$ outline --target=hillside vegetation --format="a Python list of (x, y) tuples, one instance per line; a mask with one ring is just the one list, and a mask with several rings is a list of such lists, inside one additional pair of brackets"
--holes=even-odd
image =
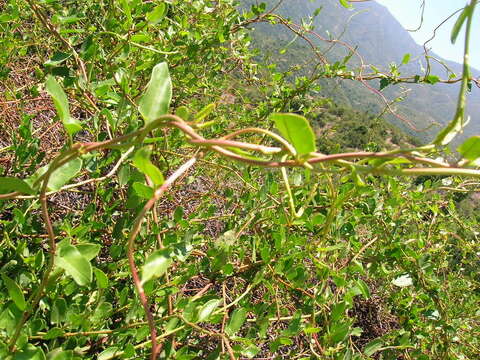
[[(276, 11), (296, 23), (301, 23), (301, 19), (311, 25), (316, 34), (327, 40), (340, 40), (336, 43), (329, 43), (322, 41), (316, 36), (308, 36), (309, 40), (314, 44), (331, 64), (342, 63), (342, 59), (354, 48), (358, 55), (350, 56), (347, 68), (359, 68), (361, 56), (364, 66), (363, 71), (365, 75), (378, 70), (398, 77), (415, 76), (430, 76), (435, 86), (427, 83), (410, 84), (390, 82), (381, 85), (379, 80), (368, 82), (373, 89), (380, 89), (399, 117), (394, 116), (386, 112), (385, 118), (407, 133), (424, 143), (431, 141), (442, 125), (448, 123), (454, 114), (459, 90), (458, 85), (436, 83), (438, 78), (449, 79), (450, 75), (458, 76), (462, 71), (462, 65), (443, 59), (434, 53), (429, 53), (428, 64), (424, 55), (424, 50), (388, 11), (385, 7), (373, 1), (355, 4), (354, 8), (346, 9), (336, 0), (300, 0), (296, 1), (283, 1)], [(296, 65), (302, 65), (295, 72), (303, 75), (311, 72), (316, 62), (316, 56), (312, 51), (310, 44), (281, 24), (256, 23), (251, 26), (253, 30), (254, 46), (259, 48), (262, 58), (278, 64), (285, 70)], [(377, 114), (383, 112), (386, 106), (384, 99), (360, 82), (336, 78), (332, 79), (319, 78), (318, 82), (321, 86), (320, 94), (335, 99), (338, 103)], [(468, 112), (472, 119), (465, 132), (454, 144), (459, 145), (460, 140), (480, 133), (480, 90), (478, 85), (473, 84), (469, 97)], [(278, 3), (274, 0), (264, 1), (268, 10)], [(472, 69), (472, 78), (480, 78), (480, 71)], [(255, 2), (250, 0), (242, 0), (244, 7)], [(410, 59), (405, 63), (401, 63), (407, 53)], [(403, 100), (397, 103), (393, 101), (399, 97)], [(320, 10), (316, 16), (312, 18), (316, 10)], [(411, 16), (420, 17), (420, 13)], [(350, 49), (343, 45), (348, 44)]]

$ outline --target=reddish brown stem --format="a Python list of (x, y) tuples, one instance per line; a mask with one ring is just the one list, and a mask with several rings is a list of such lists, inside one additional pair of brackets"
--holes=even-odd
[(153, 197), (148, 201), (137, 216), (131, 233), (128, 240), (128, 247), (127, 251), (130, 269), (132, 274), (133, 280), (146, 315), (150, 330), (150, 335), (152, 343), (152, 351), (150, 359), (155, 360), (160, 352), (161, 350), (161, 345), (158, 345), (156, 340), (157, 336), (153, 315), (150, 309), (148, 299), (144, 291), (136, 266), (134, 256), (134, 245), (135, 239), (139, 232), (143, 221), (146, 215), (154, 205), (156, 201), (160, 199), (168, 188), (183, 174), (189, 170), (195, 163), (197, 159), (196, 158), (192, 158), (175, 171), (155, 192)]

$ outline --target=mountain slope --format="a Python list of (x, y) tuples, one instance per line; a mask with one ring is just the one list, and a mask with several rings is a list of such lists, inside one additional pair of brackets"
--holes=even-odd
[[(389, 64), (393, 62), (399, 65), (406, 53), (410, 54), (412, 61), (398, 68), (402, 75), (424, 75), (426, 64), (422, 49), (385, 7), (373, 1), (355, 4), (353, 9), (345, 9), (335, 0), (285, 0), (276, 12), (298, 23), (307, 18), (318, 8), (322, 8), (319, 14), (313, 21), (314, 31), (324, 38), (340, 39), (347, 44), (356, 47), (365, 64), (371, 64), (383, 71), (389, 71)], [(399, 115), (413, 124), (413, 126), (393, 115), (385, 116), (391, 121), (401, 128), (425, 142), (431, 139), (440, 128), (440, 124), (447, 124), (454, 115), (458, 96), (459, 84), (438, 84), (433, 85), (421, 84), (390, 85), (381, 91), (390, 102), (400, 95), (405, 99), (400, 103), (395, 103), (394, 107)], [(292, 42), (294, 35), (281, 25), (255, 24), (254, 39), (264, 54), (269, 54), (270, 61), (282, 63), (284, 68), (295, 63), (306, 63), (314, 57), (306, 42), (299, 38)], [(321, 95), (331, 97), (336, 101), (356, 108), (379, 113), (385, 106), (384, 100), (360, 83), (347, 80), (329, 79), (320, 79), (323, 88)], [(461, 138), (480, 133), (480, 90), (474, 86), (469, 96), (468, 111), (472, 119)], [(445, 66), (456, 74), (461, 75), (463, 65), (442, 59), (430, 52), (438, 61), (431, 60), (431, 74), (444, 78), (448, 77)], [(341, 45), (335, 45), (326, 55), (330, 62), (341, 60), (349, 51)], [(354, 56), (349, 63), (349, 67), (357, 67), (361, 62)], [(326, 49), (331, 45), (313, 39), (321, 49)], [(379, 81), (371, 81), (368, 85), (379, 90)], [(287, 53), (280, 55), (278, 50), (288, 45)], [(271, 7), (279, 1), (267, 0), (267, 7)], [(480, 72), (472, 68), (473, 77), (480, 77)], [(243, 6), (251, 4), (252, 0), (244, 0)], [(371, 72), (371, 68), (366, 66), (363, 72)]]

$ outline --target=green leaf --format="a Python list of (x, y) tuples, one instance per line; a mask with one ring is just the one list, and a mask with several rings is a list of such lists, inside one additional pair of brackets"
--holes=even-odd
[(45, 335), (43, 335), (42, 339), (45, 340), (49, 340), (54, 339), (61, 336), (65, 333), (61, 328), (55, 327), (50, 329), (49, 329)]
[[(76, 158), (56, 169), (50, 176), (47, 187), (47, 190), (52, 191), (57, 191), (59, 190), (74, 177), (79, 173), (82, 167), (82, 161), (80, 158)], [(47, 172), (50, 164), (38, 169), (30, 178), (26, 179), (26, 181), (31, 187), (37, 179)]]
[(56, 81), (53, 76), (48, 75), (46, 83), (46, 90), (52, 98), (60, 120), (61, 120), (68, 134), (72, 135), (82, 129), (81, 123), (77, 120), (71, 117), (69, 109), (68, 99), (65, 93), (61, 87)]
[(434, 75), (429, 75), (425, 77), (425, 82), (429, 84), (431, 84), (433, 85), (437, 83), (440, 79), (438, 76)]
[(154, 25), (159, 23), (164, 17), (166, 14), (167, 7), (165, 3), (160, 3), (159, 5), (154, 8), (151, 12), (146, 15), (146, 17), (149, 23)]
[(315, 151), (316, 149), (314, 133), (307, 119), (302, 116), (296, 114), (278, 113), (277, 114), (273, 114), (269, 117), (275, 122), (275, 125), (285, 139), (293, 145), (299, 155), (305, 155)]
[(364, 350), (364, 354), (367, 356), (370, 356), (377, 352), (378, 351), (383, 347), (383, 341), (380, 339), (376, 339), (371, 341), (365, 346)]
[(446, 145), (450, 143), (462, 130), (469, 122), (469, 117), (465, 118), (465, 112), (464, 108), (459, 108), (453, 119), (447, 126), (443, 128), (437, 136), (433, 143), (437, 145)]
[(137, 196), (144, 199), (150, 199), (153, 197), (154, 193), (154, 189), (151, 188), (151, 187), (139, 182), (136, 182), (132, 184), (132, 186)]
[(411, 54), (407, 53), (408, 54), (405, 54), (403, 58), (401, 63), (404, 64), (408, 64), (409, 60), (410, 62)]
[(19, 352), (16, 352), (13, 358), (13, 360), (46, 360), (45, 354), (44, 353), (42, 349), (31, 344), (27, 344), (26, 347)]
[(466, 6), (463, 10), (459, 16), (452, 29), (451, 36), (451, 40), (452, 44), (454, 44), (465, 21), (471, 14), (472, 10), (473, 12), (473, 7), (471, 6)]
[(163, 62), (156, 65), (153, 69), (151, 77), (146, 90), (139, 103), (139, 110), (145, 121), (146, 124), (157, 119), (168, 112), (172, 95), (172, 84), (168, 69), (167, 63)]
[(346, 8), (351, 8), (352, 6), (353, 5), (349, 4), (347, 0), (339, 0), (342, 6)]
[(230, 320), (225, 329), (225, 332), (230, 336), (232, 336), (236, 334), (240, 329), (243, 325), (246, 319), (247, 312), (245, 308), (239, 308), (234, 310), (231, 316)]
[(122, 353), (122, 352), (119, 347), (113, 346), (108, 348), (99, 354), (97, 360), (104, 360), (111, 359), (115, 358)]
[(212, 299), (207, 302), (199, 309), (198, 316), (198, 322), (206, 321), (221, 302), (221, 300), (219, 299)]
[(92, 268), (90, 263), (81, 253), (75, 246), (69, 245), (64, 246), (60, 247), (57, 259), (57, 265), (61, 268), (65, 270), (68, 275), (72, 276), (75, 281), (78, 285), (83, 286), (87, 285), (91, 282), (92, 278)]
[(189, 109), (185, 106), (180, 106), (175, 110), (175, 114), (184, 120), (187, 121), (189, 120), (191, 115)]
[(167, 250), (164, 249), (156, 251), (149, 256), (146, 261), (143, 267), (142, 272), (142, 278), (141, 282), (143, 284), (153, 278), (156, 278), (161, 276), (165, 273), (172, 262), (171, 253)]
[(183, 219), (184, 213), (183, 207), (179, 206), (175, 209), (174, 214), (174, 219), (177, 223)]
[(73, 350), (69, 350), (65, 351), (60, 347), (50, 351), (47, 355), (47, 360), (72, 360), (73, 358)]
[(48, 184), (48, 188), (55, 191), (58, 190), (67, 183), (79, 173), (82, 168), (82, 161), (80, 158), (76, 158), (56, 169), (51, 175)]
[(137, 150), (133, 158), (133, 165), (138, 168), (141, 172), (149, 177), (156, 185), (160, 185), (164, 182), (164, 178), (161, 172), (150, 160), (151, 149), (147, 146), (144, 147)]
[(95, 277), (97, 282), (97, 286), (102, 289), (104, 289), (108, 287), (108, 282), (109, 284), (108, 278), (105, 273), (101, 270), (97, 268), (94, 269)]
[(316, 327), (307, 327), (303, 329), (304, 333), (307, 334), (314, 334), (318, 333), (323, 329)]
[(356, 282), (358, 287), (365, 299), (367, 299), (371, 297), (370, 291), (368, 286), (362, 279), (358, 279)]
[(348, 334), (350, 329), (350, 325), (347, 323), (336, 323), (332, 326), (331, 331), (331, 339), (334, 345), (342, 341), (346, 338)]
[(24, 181), (20, 179), (12, 177), (0, 177), (0, 193), (7, 193), (16, 191), (27, 194), (32, 194), (36, 192)]
[(67, 306), (66, 300), (62, 298), (58, 298), (54, 301), (50, 314), (50, 322), (54, 324), (59, 324), (65, 321), (66, 318)]
[(212, 103), (207, 105), (198, 112), (195, 116), (195, 122), (200, 122), (208, 116), (211, 112), (215, 110), (216, 104), (214, 103)]
[(390, 80), (386, 78), (382, 78), (380, 81), (380, 85), (379, 90), (383, 90), (385, 88), (389, 85), (390, 85), (391, 81)]
[(457, 150), (462, 156), (464, 158), (471, 161), (474, 161), (480, 158), (480, 136), (473, 136), (467, 140), (457, 148)]
[(248, 346), (242, 348), (241, 353), (244, 356), (251, 359), (255, 357), (261, 350), (259, 347), (253, 344), (249, 344)]
[(57, 52), (48, 60), (44, 63), (44, 66), (48, 67), (49, 66), (57, 66), (59, 65), (68, 59), (71, 55), (71, 54), (61, 52)]
[(345, 312), (345, 311), (347, 307), (346, 303), (342, 301), (342, 302), (337, 303), (333, 306), (330, 315), (331, 317), (331, 321), (334, 322), (338, 321), (340, 318), (344, 316)]
[(97, 256), (101, 249), (101, 246), (98, 244), (85, 243), (81, 243), (76, 245), (76, 247), (81, 254), (85, 259), (89, 261), (93, 259)]
[(27, 305), (23, 294), (21, 290), (21, 289), (17, 283), (5, 275), (3, 273), (1, 276), (4, 283), (7, 289), (9, 296), (13, 301), (19, 310), (23, 311), (25, 310)]

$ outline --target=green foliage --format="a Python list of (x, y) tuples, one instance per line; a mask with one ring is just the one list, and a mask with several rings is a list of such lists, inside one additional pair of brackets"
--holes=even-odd
[[(316, 78), (255, 62), (249, 32), (245, 27), (269, 9), (258, 3), (241, 15), (233, 1), (83, 1), (73, 6), (67, 2), (21, 2), (5, 1), (6, 12), (0, 16), (0, 73), (6, 106), (18, 106), (22, 116), (8, 118), (6, 126), (16, 130), (1, 138), (0, 196), (0, 359), (148, 359), (152, 353), (152, 336), (161, 347), (158, 358), (172, 359), (279, 358), (295, 357), (331, 359), (436, 359), (477, 358), (480, 345), (478, 328), (478, 199), (468, 193), (470, 185), (455, 175), (477, 174), (473, 168), (425, 167), (413, 158), (439, 162), (432, 147), (410, 149), (412, 140), (375, 116), (312, 95), (317, 89)], [(310, 154), (317, 149), (325, 154), (366, 151), (377, 158), (340, 158), (318, 164), (307, 163), (310, 159), (325, 160), (324, 154)], [(470, 167), (478, 157), (478, 139), (472, 138), (458, 149)], [(323, 67), (327, 76), (348, 72), (349, 59)], [(414, 182), (394, 176), (424, 169), (438, 171)], [(18, 64), (28, 66), (33, 78), (17, 85)], [(263, 162), (272, 167), (283, 160), (295, 166), (287, 172), (253, 165)], [(52, 123), (55, 112), (62, 121), (73, 146)], [(279, 139), (292, 144), (300, 158), (290, 155)], [(465, 197), (447, 191), (467, 188)], [(149, 209), (152, 198), (164, 196)], [(40, 97), (39, 108), (31, 108)]]
[(474, 163), (479, 160), (480, 156), (480, 136), (475, 136), (470, 138), (466, 141), (457, 149), (464, 159), (466, 159)]
[(163, 62), (158, 64), (153, 68), (151, 77), (146, 90), (139, 103), (139, 110), (143, 117), (147, 123), (157, 119), (168, 112), (172, 95), (172, 84), (168, 69), (167, 63)]
[(391, 149), (399, 146), (404, 147), (410, 144), (419, 145), (418, 141), (401, 132), (398, 128), (373, 115), (355, 110), (345, 106), (338, 105), (329, 101), (324, 101), (317, 104), (313, 107), (314, 109), (310, 115), (312, 117), (314, 129), (317, 134), (317, 144), (320, 151), (328, 154), (341, 151), (363, 150), (376, 151), (383, 149)]
[(270, 116), (270, 117), (275, 123), (276, 128), (280, 131), (284, 138), (292, 144), (297, 152), (300, 156), (308, 154), (315, 151), (315, 136), (308, 122), (308, 120), (301, 116), (294, 114), (285, 114), (277, 113)]
[(68, 100), (66, 95), (63, 90), (60, 86), (52, 76), (48, 76), (45, 84), (45, 88), (52, 98), (54, 102), (58, 115), (64, 126), (68, 134), (72, 135), (82, 129), (82, 127), (79, 121), (71, 117), (69, 107)]
[(156, 185), (161, 185), (164, 180), (163, 176), (159, 169), (152, 163), (150, 159), (150, 155), (151, 151), (149, 147), (144, 147), (138, 150), (137, 150), (134, 156), (133, 161), (133, 165), (138, 169), (144, 174), (148, 176)]

